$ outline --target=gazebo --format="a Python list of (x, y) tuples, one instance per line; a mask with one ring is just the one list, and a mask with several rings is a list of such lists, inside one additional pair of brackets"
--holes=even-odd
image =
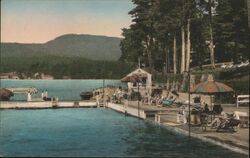
[[(139, 90), (141, 94), (145, 96), (146, 95), (151, 95), (152, 89), (152, 75), (146, 71), (140, 68), (139, 68), (126, 75), (123, 79), (122, 77), (121, 81), (127, 82), (128, 90), (129, 91), (131, 92), (132, 90), (136, 92), (137, 90), (138, 92), (138, 83), (139, 85)], [(135, 78), (136, 81), (133, 81), (133, 78)], [(140, 82), (137, 82), (137, 80), (140, 80)], [(136, 75), (136, 79), (135, 77)]]

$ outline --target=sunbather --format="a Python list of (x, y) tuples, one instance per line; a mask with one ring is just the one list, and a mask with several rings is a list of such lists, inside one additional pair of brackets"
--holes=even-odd
[(169, 96), (171, 97), (167, 99), (162, 101), (163, 106), (164, 105), (168, 105), (166, 106), (172, 105), (177, 98), (178, 97), (174, 98), (173, 96)]
[(227, 119), (227, 115), (224, 111), (222, 112), (220, 117), (214, 119), (211, 123), (206, 126), (210, 127), (215, 128), (219, 127), (219, 125), (224, 123)]
[(222, 112), (222, 117), (216, 118), (209, 124), (207, 125), (213, 128), (216, 128), (216, 131), (228, 129), (233, 131), (234, 129), (234, 127), (238, 126), (240, 124), (240, 120), (233, 118), (235, 117), (228, 116), (228, 114), (224, 112)]

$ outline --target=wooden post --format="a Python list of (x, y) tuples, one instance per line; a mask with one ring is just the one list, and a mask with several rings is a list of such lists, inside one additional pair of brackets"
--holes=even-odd
[[(138, 118), (140, 118), (140, 112), (139, 108), (140, 100), (139, 102), (140, 99), (138, 97)], [(138, 92), (140, 95), (139, 88), (139, 82), (137, 82), (138, 86), (137, 84), (138, 88)]]
[(176, 54), (176, 37), (174, 34), (173, 45), (173, 70), (175, 75), (177, 72), (177, 68), (176, 65), (177, 67), (176, 61), (177, 63), (176, 59), (177, 55)]
[(190, 71), (188, 71), (188, 77), (189, 81), (188, 90), (188, 97), (189, 103), (188, 107), (189, 111), (189, 139), (190, 137), (190, 133), (191, 129), (190, 128), (191, 124), (190, 120), (191, 122), (191, 117), (190, 104), (190, 99), (191, 101), (190, 97), (191, 99), (190, 92)]

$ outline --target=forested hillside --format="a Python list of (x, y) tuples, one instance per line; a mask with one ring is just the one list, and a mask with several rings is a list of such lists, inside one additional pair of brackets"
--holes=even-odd
[(119, 46), (121, 38), (101, 36), (89, 35), (84, 35), (68, 34), (59, 37), (46, 43), (42, 44), (32, 44), (10, 43), (1, 43), (1, 57), (33, 57), (37, 56), (37, 57), (49, 55), (53, 55), (65, 57), (82, 57), (87, 59), (98, 60), (106, 60), (113, 61), (118, 60), (121, 54), (120, 48)]
[(60, 79), (64, 76), (69, 76), (74, 79), (94, 79), (92, 78), (98, 79), (103, 78), (120, 79), (123, 77), (133, 69), (133, 65), (118, 61), (98, 61), (77, 57), (64, 57), (48, 55), (47, 56), (37, 57), (22, 58), (16, 57), (1, 58), (1, 72), (17, 72), (21, 78), (23, 73), (26, 77), (33, 77), (35, 73), (43, 73), (52, 75), (55, 78)]

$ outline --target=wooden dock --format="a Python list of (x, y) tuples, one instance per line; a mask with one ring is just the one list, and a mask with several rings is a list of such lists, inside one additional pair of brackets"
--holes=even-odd
[(5, 88), (7, 89), (14, 93), (21, 94), (33, 93), (37, 93), (39, 91), (35, 88), (31, 88), (33, 87), (29, 88)]
[(60, 101), (56, 102), (50, 101), (29, 101), (31, 102), (23, 101), (1, 101), (0, 104), (0, 109), (34, 109), (51, 108), (92, 108), (103, 107), (103, 105), (97, 105), (95, 101)]

